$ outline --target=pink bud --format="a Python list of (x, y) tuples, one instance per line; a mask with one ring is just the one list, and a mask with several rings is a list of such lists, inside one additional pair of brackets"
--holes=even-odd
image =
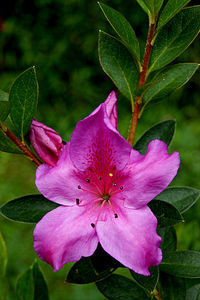
[(33, 119), (30, 129), (30, 137), (31, 143), (35, 151), (42, 160), (46, 163), (52, 166), (54, 166), (56, 163), (62, 147), (63, 147), (62, 139), (55, 130), (52, 129), (39, 122), (35, 119)]
[(113, 126), (117, 129), (118, 125), (118, 120), (117, 103), (117, 96), (118, 94), (114, 91), (112, 91), (109, 95), (105, 101), (106, 106), (106, 110), (111, 122)]

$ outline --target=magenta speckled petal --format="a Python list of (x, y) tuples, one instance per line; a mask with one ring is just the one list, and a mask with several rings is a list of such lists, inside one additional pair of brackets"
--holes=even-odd
[(83, 256), (89, 256), (93, 254), (97, 247), (98, 243), (96, 232), (90, 225), (92, 219), (90, 213), (85, 208), (60, 206), (45, 215), (39, 223), (35, 227), (33, 236), (34, 238), (34, 248), (40, 258), (49, 264), (54, 268), (54, 271), (60, 270), (65, 263), (77, 261)]
[(159, 247), (161, 239), (156, 232), (157, 220), (149, 208), (146, 206), (137, 210), (125, 208), (117, 210), (118, 218), (113, 218), (112, 212), (105, 222), (99, 221), (97, 225), (97, 233), (100, 243), (104, 250), (125, 266), (142, 275), (150, 275), (148, 268), (151, 266), (155, 266), (161, 263), (162, 257), (162, 253)]
[(176, 175), (180, 164), (180, 157), (178, 152), (175, 152), (169, 156), (168, 151), (168, 146), (164, 142), (157, 140), (153, 140), (149, 145), (145, 156), (135, 162), (131, 162), (127, 167), (127, 177), (122, 183), (124, 186), (124, 191), (123, 195), (125, 202), (125, 206), (132, 208), (137, 208), (141, 207), (145, 205), (165, 189), (166, 189)]
[(106, 112), (105, 104), (101, 104), (95, 114), (92, 114), (88, 117), (78, 123), (72, 135), (70, 145), (70, 157), (75, 167), (81, 171), (87, 170), (89, 168), (95, 163), (93, 162), (98, 160), (101, 165), (106, 165), (109, 163), (110, 166), (119, 170), (123, 168), (127, 163), (130, 157), (131, 147), (128, 143), (117, 131), (112, 125), (110, 121)]
[(111, 122), (113, 126), (117, 129), (118, 125), (118, 120), (117, 103), (117, 93), (114, 91), (112, 91), (109, 95), (105, 101), (106, 111)]

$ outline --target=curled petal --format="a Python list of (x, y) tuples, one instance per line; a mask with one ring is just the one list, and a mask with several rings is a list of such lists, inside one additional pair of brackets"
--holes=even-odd
[(154, 140), (149, 144), (146, 155), (137, 161), (132, 161), (127, 167), (127, 173), (128, 175), (125, 181), (122, 183), (124, 187), (123, 194), (123, 198), (125, 201), (125, 206), (132, 208), (139, 208), (145, 205), (165, 189), (166, 189), (176, 175), (179, 167), (180, 161), (180, 157), (178, 152), (175, 152), (169, 156), (168, 151), (168, 146), (163, 142), (158, 140)]
[(39, 223), (35, 227), (33, 236), (34, 238), (34, 248), (40, 258), (49, 264), (54, 268), (54, 271), (60, 270), (65, 263), (78, 261), (83, 256), (91, 256), (97, 248), (98, 240), (95, 229), (91, 227), (91, 216), (85, 209), (78, 207), (66, 207), (60, 206), (45, 215)]
[(149, 208), (146, 206), (137, 210), (124, 208), (117, 211), (118, 218), (114, 218), (112, 213), (108, 216), (106, 222), (99, 221), (96, 228), (99, 241), (104, 250), (125, 266), (133, 270), (138, 273), (146, 276), (150, 274), (148, 269), (152, 266), (155, 266), (161, 263), (162, 257), (162, 253), (159, 247), (161, 239), (156, 232), (157, 220)]
[(117, 93), (114, 91), (112, 91), (109, 95), (105, 101), (106, 111), (111, 122), (115, 129), (116, 128), (117, 130), (118, 124), (118, 120), (117, 103)]
[(70, 145), (70, 157), (75, 167), (81, 171), (84, 171), (90, 168), (98, 169), (100, 165), (102, 170), (108, 167), (113, 168), (120, 170), (127, 164), (130, 155), (131, 147), (128, 143), (118, 132), (112, 125), (108, 116), (106, 110), (105, 104), (101, 104), (95, 112), (83, 120), (78, 123), (72, 135)]

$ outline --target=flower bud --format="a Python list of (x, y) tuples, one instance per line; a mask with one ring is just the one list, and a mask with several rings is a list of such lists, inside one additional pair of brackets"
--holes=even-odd
[(30, 129), (30, 137), (31, 143), (35, 151), (42, 160), (46, 163), (52, 166), (54, 166), (56, 163), (62, 147), (63, 147), (62, 139), (55, 130), (52, 129), (39, 122), (35, 119), (33, 119)]
[(112, 91), (109, 95), (105, 101), (106, 109), (106, 111), (111, 122), (113, 126), (117, 129), (118, 125), (118, 120), (117, 103), (117, 96), (118, 94), (114, 91)]

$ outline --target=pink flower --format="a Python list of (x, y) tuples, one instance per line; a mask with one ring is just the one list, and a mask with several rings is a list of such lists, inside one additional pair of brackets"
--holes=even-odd
[[(138, 151), (132, 149), (128, 143), (118, 132), (109, 116), (105, 101), (90, 115), (78, 123), (72, 135), (71, 140), (63, 148), (57, 163), (54, 167), (44, 164), (39, 166), (36, 173), (36, 184), (38, 189), (46, 198), (62, 205), (46, 214), (36, 226), (34, 232), (34, 247), (40, 258), (50, 264), (56, 271), (62, 268), (64, 263), (77, 261), (82, 257), (92, 256), (99, 242), (104, 250), (125, 266), (143, 275), (149, 275), (149, 267), (159, 265), (162, 259), (162, 253), (159, 247), (161, 239), (156, 233), (157, 221), (147, 204), (151, 200), (168, 186), (175, 176), (179, 167), (180, 160), (178, 152), (168, 155), (168, 147), (163, 141), (155, 140), (149, 144), (146, 155), (142, 156)], [(116, 98), (114, 92), (110, 97), (110, 104)]]
[(39, 122), (35, 119), (32, 122), (30, 130), (30, 137), (31, 143), (34, 149), (38, 155), (43, 161), (52, 166), (53, 166), (57, 163), (58, 157), (63, 146), (62, 139), (55, 130), (52, 129)]

